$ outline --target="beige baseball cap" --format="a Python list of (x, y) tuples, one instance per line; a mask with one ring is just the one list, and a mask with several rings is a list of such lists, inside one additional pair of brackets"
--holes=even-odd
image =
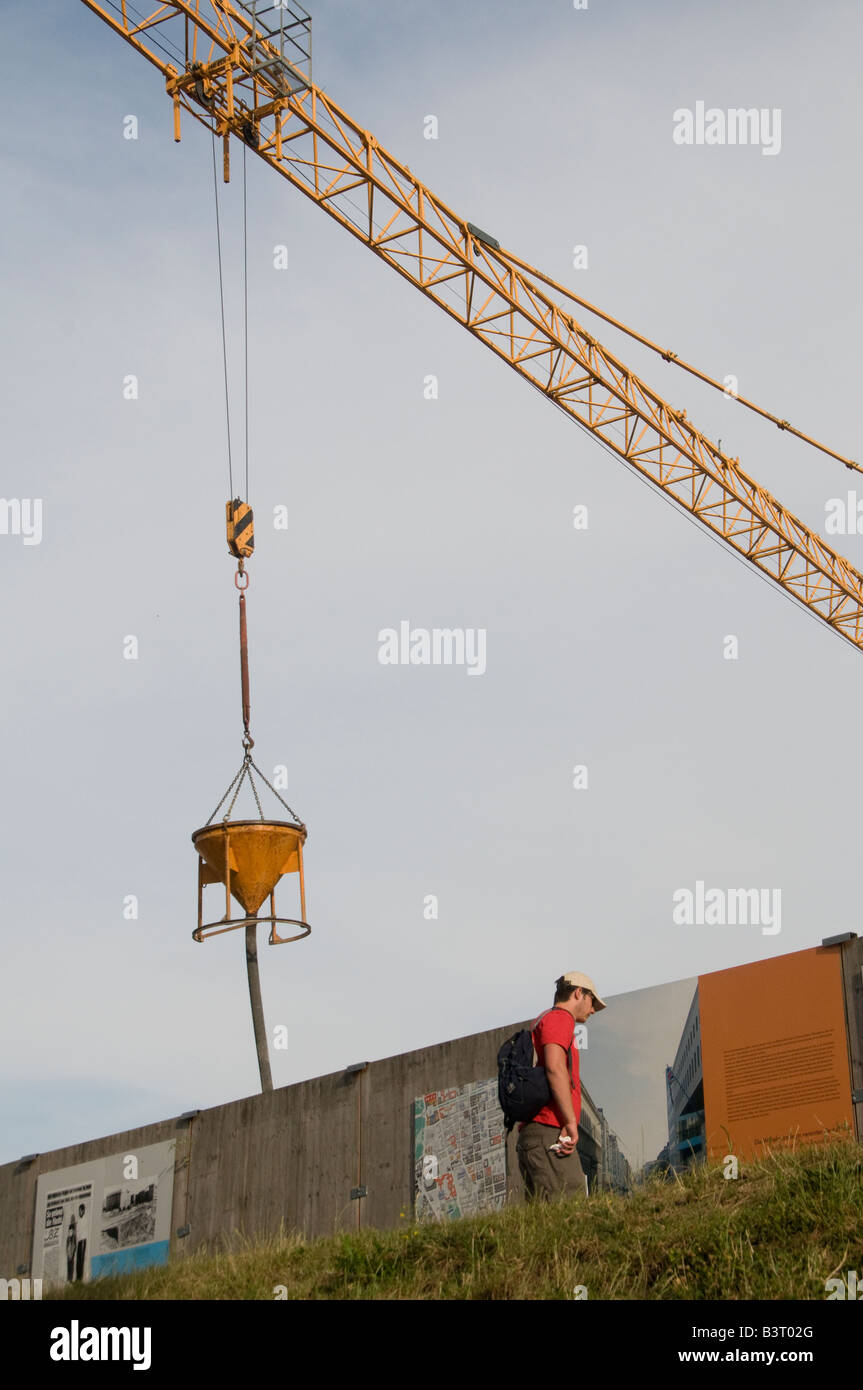
[(573, 971), (566, 974), (561, 977), (565, 983), (590, 991), (594, 998), (595, 1002), (595, 1012), (606, 1008), (605, 1002), (600, 998), (595, 985), (591, 978), (582, 973)]

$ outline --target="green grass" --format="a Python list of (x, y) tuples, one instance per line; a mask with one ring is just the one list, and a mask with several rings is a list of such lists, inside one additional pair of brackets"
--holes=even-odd
[(855, 1269), (863, 1277), (863, 1149), (855, 1143), (835, 1142), (740, 1164), (739, 1178), (726, 1181), (720, 1166), (699, 1167), (668, 1183), (655, 1177), (628, 1197), (605, 1194), (548, 1205), (517, 1205), (475, 1218), (419, 1227), (406, 1217), (398, 1230), (346, 1232), (310, 1242), (288, 1233), (259, 1242), (236, 1235), (219, 1249), (202, 1249), (168, 1266), (67, 1289), (55, 1297), (122, 1300), (274, 1299), (276, 1285), (285, 1285), (289, 1299), (506, 1299), (573, 1299), (575, 1285), (585, 1285), (589, 1299), (727, 1300), (740, 1299), (825, 1299), (825, 1279)]

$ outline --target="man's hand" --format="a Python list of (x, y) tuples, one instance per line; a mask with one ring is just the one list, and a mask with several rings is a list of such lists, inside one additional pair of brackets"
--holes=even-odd
[(575, 1152), (578, 1135), (578, 1127), (576, 1122), (571, 1123), (567, 1123), (562, 1129), (559, 1136), (559, 1140), (562, 1156)]

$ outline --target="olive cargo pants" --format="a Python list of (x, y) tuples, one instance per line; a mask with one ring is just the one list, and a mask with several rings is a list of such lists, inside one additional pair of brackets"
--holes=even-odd
[(550, 1200), (557, 1197), (587, 1196), (586, 1178), (576, 1150), (562, 1157), (548, 1151), (549, 1146), (558, 1140), (560, 1127), (530, 1122), (522, 1128), (517, 1141), (519, 1167), (528, 1200)]

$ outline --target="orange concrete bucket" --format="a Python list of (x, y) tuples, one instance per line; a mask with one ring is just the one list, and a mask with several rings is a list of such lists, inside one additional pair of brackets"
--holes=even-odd
[[(246, 820), (208, 825), (194, 832), (191, 838), (199, 857), (199, 898), (198, 929), (192, 934), (198, 942), (210, 935), (244, 926), (257, 917), (264, 900), (270, 898), (271, 914), (259, 920), (271, 922), (270, 942), (275, 944), (307, 935), (311, 929), (305, 921), (305, 904), (303, 862), (303, 846), (308, 833), (303, 825), (276, 821)], [(293, 873), (298, 873), (301, 915), (299, 919), (280, 918), (276, 916), (274, 890), (281, 877)], [(203, 920), (203, 886), (215, 883), (224, 884), (226, 891), (226, 911), (222, 920), (204, 925)], [(280, 938), (275, 929), (276, 922), (300, 926), (302, 930), (294, 936)], [(231, 918), (231, 896), (242, 906), (246, 916), (239, 920)]]

